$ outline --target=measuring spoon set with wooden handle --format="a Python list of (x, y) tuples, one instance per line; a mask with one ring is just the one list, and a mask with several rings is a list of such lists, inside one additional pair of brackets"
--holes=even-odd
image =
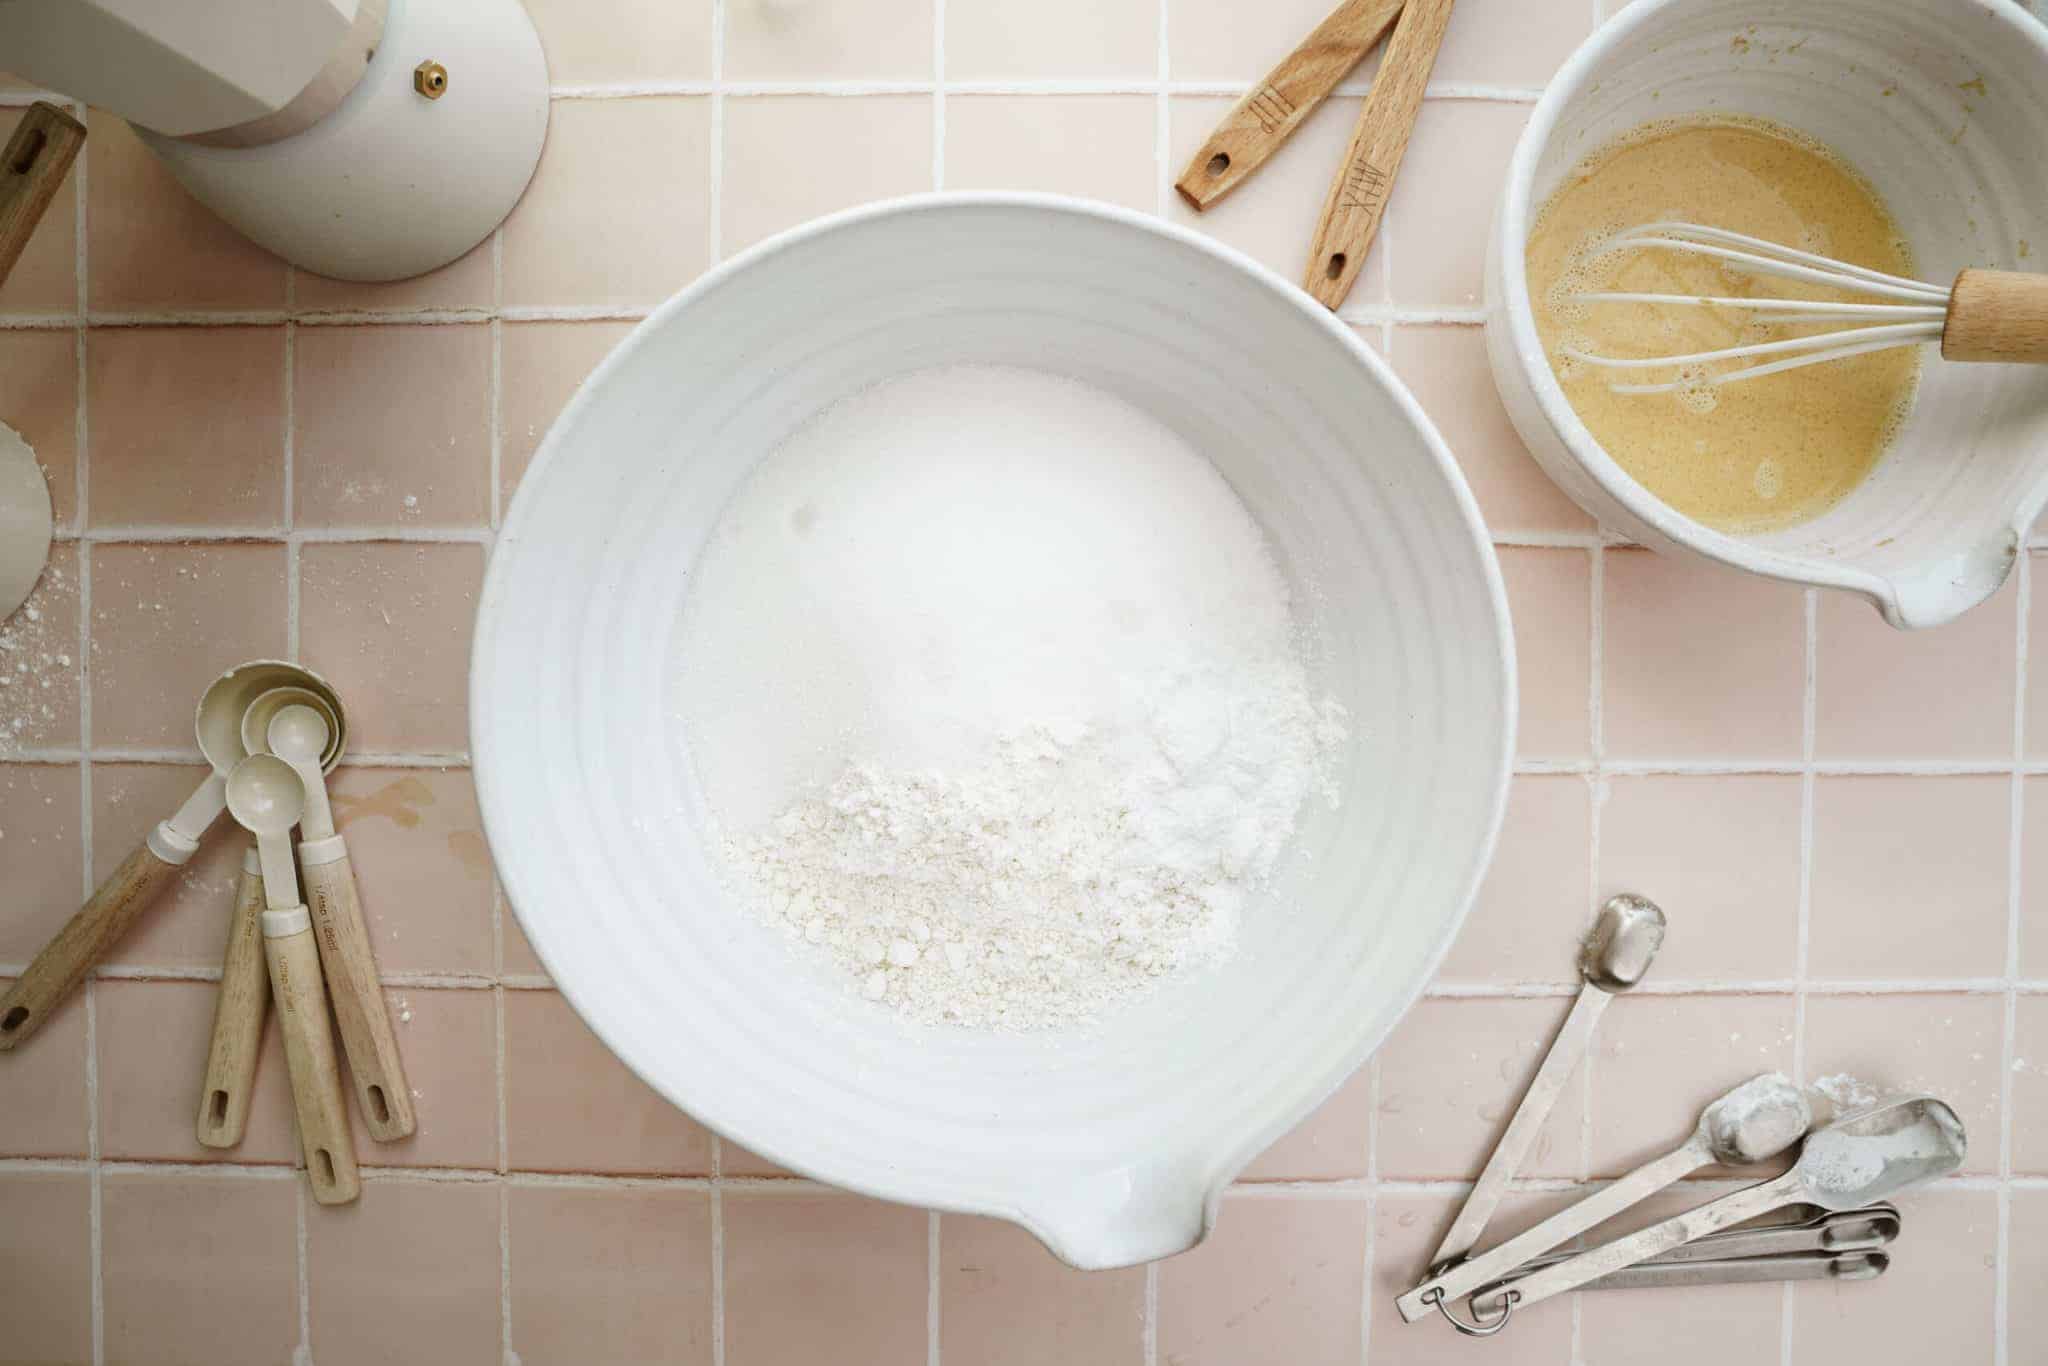
[[(1962, 1127), (1951, 1109), (1933, 1097), (1903, 1097), (1839, 1113), (1831, 1097), (1772, 1073), (1749, 1079), (1705, 1107), (1691, 1136), (1671, 1150), (1493, 1248), (1473, 1256), (1486, 1225), (1586, 1048), (1605, 1002), (1640, 982), (1664, 937), (1665, 916), (1643, 897), (1621, 896), (1608, 901), (1581, 951), (1582, 992), (1420, 1284), (1395, 1301), (1408, 1323), (1438, 1314), (1468, 1336), (1490, 1336), (1506, 1326), (1516, 1310), (1571, 1290), (1811, 1279), (1858, 1280), (1881, 1276), (1890, 1261), (1885, 1246), (1899, 1231), (1899, 1214), (1885, 1202), (1892, 1194), (1958, 1170), (1966, 1148)], [(1799, 1157), (1788, 1172), (1587, 1251), (1553, 1252), (1704, 1166), (1747, 1167), (1798, 1147)], [(1792, 1207), (1801, 1212), (1793, 1222), (1757, 1223)], [(1470, 1303), (1463, 1317), (1453, 1307), (1462, 1299)]]
[(1331, 182), (1314, 231), (1302, 287), (1331, 310), (1337, 309), (1355, 284), (1382, 219), (1450, 17), (1451, 0), (1345, 0), (1227, 114), (1175, 183), (1176, 190), (1198, 212), (1221, 200), (1267, 160), (1391, 29), (1387, 50), (1362, 107), (1344, 158)]

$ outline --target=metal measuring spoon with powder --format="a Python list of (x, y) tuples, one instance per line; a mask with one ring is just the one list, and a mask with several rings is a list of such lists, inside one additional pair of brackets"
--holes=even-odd
[(201, 838), (224, 811), (226, 774), (245, 756), (239, 724), (252, 699), (272, 687), (313, 679), (312, 685), (331, 697), (331, 689), (306, 670), (284, 661), (256, 660), (227, 671), (206, 688), (195, 711), (196, 744), (212, 770), (173, 814), (158, 824), (43, 949), (0, 1000), (0, 1051), (10, 1050), (33, 1035), (191, 859)]

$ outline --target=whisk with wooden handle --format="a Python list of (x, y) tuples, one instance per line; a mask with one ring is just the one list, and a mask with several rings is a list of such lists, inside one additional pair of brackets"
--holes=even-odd
[[(1623, 250), (1664, 250), (1713, 259), (1734, 273), (1788, 279), (1859, 296), (1841, 301), (1772, 297), (1727, 297), (1627, 291), (1586, 291), (1569, 296), (1572, 302), (1588, 305), (1627, 304), (1712, 308), (1746, 312), (1754, 322), (1768, 325), (1839, 324), (1830, 330), (1684, 354), (1644, 358), (1603, 356), (1569, 344), (1561, 352), (1582, 364), (1621, 371), (1679, 368), (1690, 373), (1664, 383), (1611, 383), (1614, 392), (1651, 394), (1726, 384), (1885, 349), (1939, 340), (1942, 357), (1950, 361), (2048, 364), (2048, 275), (1966, 268), (1946, 287), (1853, 265), (1730, 230), (1665, 220), (1618, 232), (1587, 255), (1587, 263)], [(1738, 360), (1744, 364), (1707, 371), (1705, 367)]]

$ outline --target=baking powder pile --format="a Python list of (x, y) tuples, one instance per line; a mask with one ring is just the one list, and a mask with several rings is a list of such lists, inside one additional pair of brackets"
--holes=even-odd
[(1340, 708), (1312, 694), (1282, 577), (1258, 526), (1215, 468), (1150, 415), (1098, 389), (1034, 370), (968, 366), (919, 371), (858, 394), (818, 415), (769, 457), (722, 515), (691, 586), (677, 643), (677, 704), (735, 887), (745, 901), (860, 992), (921, 1021), (1021, 1030), (1084, 1021), (1168, 975), (1216, 959), (1233, 944), (1239, 911), (1274, 868), (1306, 799), (1337, 800), (1326, 770), (1345, 729)]

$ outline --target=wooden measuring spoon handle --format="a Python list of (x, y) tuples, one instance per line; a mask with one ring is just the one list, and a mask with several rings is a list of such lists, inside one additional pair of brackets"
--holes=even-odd
[(8, 1051), (30, 1038), (130, 927), (180, 869), (184, 859), (172, 860), (159, 853), (153, 841), (144, 841), (105, 880), (86, 903), (45, 946), (0, 1001), (0, 1051)]
[(47, 102), (36, 102), (21, 119), (0, 157), (0, 283), (4, 281), (26, 246), (86, 138), (86, 127), (68, 113)]
[(202, 1145), (219, 1148), (235, 1147), (243, 1137), (252, 1094), (264, 1020), (271, 995), (259, 922), (265, 899), (258, 855), (253, 845), (245, 851), (228, 930), (196, 1125), (196, 1138)]
[(414, 1133), (416, 1120), (410, 1091), (364, 921), (352, 867), (342, 835), (299, 843), (301, 872), (345, 1050), (365, 1123), (373, 1138), (387, 1143)]
[(1209, 138), (1190, 160), (1174, 187), (1198, 212), (1220, 200), (1262, 165), (1381, 39), (1400, 13), (1403, 0), (1343, 0), (1307, 37), (1226, 113)]
[(316, 1202), (325, 1205), (349, 1203), (358, 1197), (360, 1185), (334, 1042), (328, 1020), (328, 1003), (310, 919), (305, 907), (266, 911), (262, 918), (264, 951), (284, 1042), (295, 1108), (309, 1180)]
[(2048, 275), (1966, 268), (1954, 280), (1940, 347), (1942, 356), (1947, 360), (1970, 362), (2048, 363)]
[(1409, 140), (1452, 9), (1452, 0), (1410, 0), (1397, 20), (1382, 63), (1364, 103), (1349, 147), (1334, 179), (1319, 218), (1304, 279), (1304, 289), (1334, 311), (1352, 289), (1384, 213), (1385, 206)]

